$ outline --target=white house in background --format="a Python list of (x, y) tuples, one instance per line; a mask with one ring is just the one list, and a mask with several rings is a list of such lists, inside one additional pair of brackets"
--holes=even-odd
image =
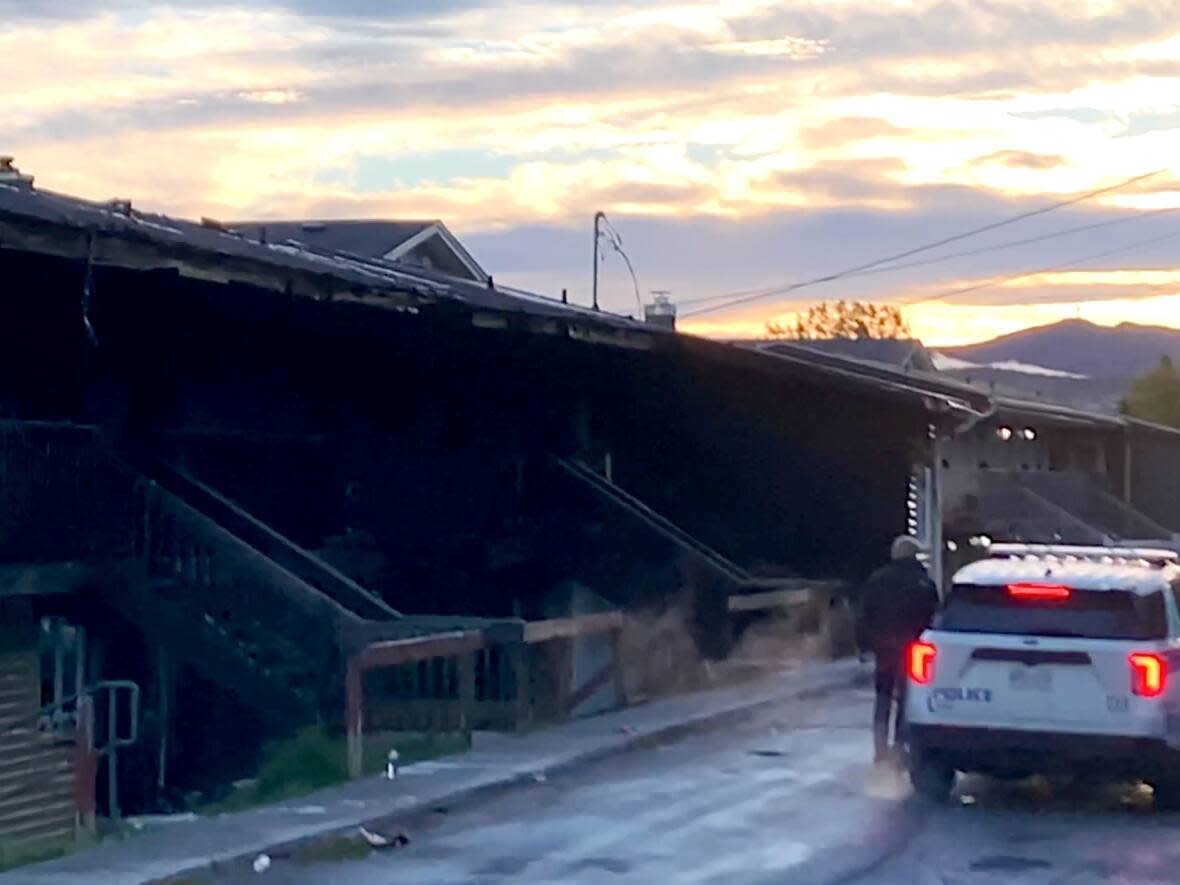
[(382, 259), (419, 267), (462, 279), (484, 283), (489, 276), (440, 220), (304, 220), (299, 221), (264, 221), (229, 223), (228, 227), (248, 238), (270, 243), (296, 241), (302, 245), (334, 252), (343, 252), (369, 259)]

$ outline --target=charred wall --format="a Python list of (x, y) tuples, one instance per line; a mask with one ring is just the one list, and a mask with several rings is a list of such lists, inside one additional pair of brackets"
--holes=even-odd
[(904, 531), (906, 482), (925, 420), (915, 411), (824, 385), (695, 360), (670, 361), (642, 386), (635, 408), (626, 415), (624, 437), (629, 457), (615, 459), (619, 481), (737, 562), (775, 573), (822, 577), (861, 577), (886, 555), (890, 538)]
[(6, 250), (0, 256), (5, 287), (0, 302), (1, 365), (11, 380), (0, 392), (0, 412), (12, 416), (95, 421), (111, 439), (172, 457), (304, 546), (322, 549), (344, 536), (359, 539), (371, 563), (365, 575), (403, 610), (509, 614), (516, 599), (537, 599), (562, 580), (590, 578), (609, 599), (666, 583), (671, 553), (562, 484), (551, 472), (554, 455), (611, 456), (616, 481), (707, 543), (744, 565), (824, 577), (862, 574), (883, 556), (890, 537), (902, 529), (910, 442), (925, 427), (921, 413), (867, 395), (725, 362), (719, 347), (689, 348), (667, 338), (648, 348), (617, 348), (519, 328), (477, 329), (465, 307), (444, 302), (409, 313), (185, 279), (168, 271), (140, 273), (96, 266), (91, 277), (91, 315), (98, 347), (87, 341), (80, 316), (84, 266)]
[(1180, 453), (1180, 444), (1173, 435), (1146, 427), (1129, 427), (1131, 474), (1130, 480), (1131, 504), (1157, 523), (1175, 532), (1180, 532), (1180, 473), (1174, 468)]

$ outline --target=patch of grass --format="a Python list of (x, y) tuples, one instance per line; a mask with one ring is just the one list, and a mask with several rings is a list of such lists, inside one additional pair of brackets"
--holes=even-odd
[[(220, 801), (206, 806), (201, 810), (208, 814), (237, 812), (261, 805), (291, 800), (347, 780), (347, 745), (344, 735), (331, 734), (316, 725), (301, 730), (292, 738), (267, 746), (257, 778), (244, 784)], [(365, 735), (362, 769), (365, 775), (374, 775), (384, 771), (390, 748), (398, 750), (401, 766), (466, 751), (469, 747), (468, 736), (457, 733), (430, 733), (378, 732)]]
[(300, 730), (292, 739), (276, 743), (267, 748), (254, 790), (258, 801), (264, 803), (279, 801), (301, 795), (344, 781), (347, 777), (346, 760), (342, 740), (325, 733), (323, 729), (314, 726)]
[(306, 865), (365, 859), (372, 853), (371, 847), (362, 838), (340, 836), (334, 838), (321, 840), (305, 845), (293, 853), (292, 859), (296, 864)]

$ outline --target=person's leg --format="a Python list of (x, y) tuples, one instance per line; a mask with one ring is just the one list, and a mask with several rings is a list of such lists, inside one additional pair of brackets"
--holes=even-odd
[[(893, 740), (895, 748), (900, 751), (907, 742), (905, 708), (908, 681), (903, 674), (895, 679), (895, 686), (896, 707), (894, 725), (894, 736)], [(899, 662), (897, 673), (904, 673)]]
[(875, 682), (875, 698), (873, 720), (874, 760), (879, 761), (887, 758), (890, 744), (890, 728), (893, 711), (896, 676), (896, 663), (891, 655), (878, 655), (876, 659)]

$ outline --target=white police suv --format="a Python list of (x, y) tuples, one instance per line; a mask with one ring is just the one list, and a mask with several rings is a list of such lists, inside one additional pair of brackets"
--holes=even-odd
[(1155, 788), (1157, 807), (1180, 807), (1180, 570), (1175, 552), (1156, 550), (994, 544), (989, 557), (960, 569), (932, 626), (906, 652), (905, 728), (911, 778), (918, 794), (938, 799), (949, 794), (957, 771), (1016, 778), (1038, 773), (1077, 772), (1144, 779)]

